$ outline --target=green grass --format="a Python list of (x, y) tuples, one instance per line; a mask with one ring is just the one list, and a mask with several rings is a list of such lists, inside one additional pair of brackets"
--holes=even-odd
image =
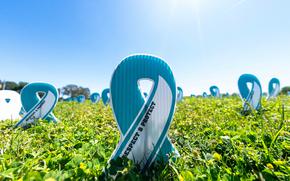
[(0, 123), (0, 180), (98, 180), (107, 176), (103, 172), (105, 168), (116, 175), (119, 180), (224, 180), (290, 180), (290, 166), (289, 162), (290, 144), (289, 120), (290, 116), (290, 98), (282, 97), (268, 102), (263, 100), (263, 110), (259, 113), (254, 113), (244, 117), (239, 113), (242, 108), (241, 100), (237, 97), (219, 99), (209, 98), (187, 98), (177, 105), (175, 116), (168, 135), (182, 156), (176, 160), (171, 159), (168, 165), (157, 165), (146, 173), (141, 175), (138, 171), (138, 166), (127, 160), (118, 160), (109, 167), (107, 163), (119, 140), (119, 132), (110, 107), (105, 107), (100, 103), (96, 105), (92, 104), (88, 101), (84, 104), (59, 102), (53, 113), (62, 121), (58, 124), (48, 123), (43, 121), (29, 129), (11, 129), (15, 122), (8, 121)]

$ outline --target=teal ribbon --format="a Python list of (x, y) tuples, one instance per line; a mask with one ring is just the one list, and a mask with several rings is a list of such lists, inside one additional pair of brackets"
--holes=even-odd
[[(157, 160), (167, 161), (170, 153), (178, 154), (167, 135), (167, 133), (173, 117), (176, 101), (176, 86), (174, 78), (170, 68), (164, 61), (159, 58), (147, 55), (135, 55), (127, 58), (121, 62), (114, 72), (111, 82), (111, 103), (114, 114), (121, 134), (121, 138), (119, 143), (111, 158), (111, 159), (115, 159), (119, 157), (126, 157), (139, 164), (142, 170), (146, 170), (148, 168)], [(146, 100), (139, 88), (138, 81), (143, 79), (150, 80), (155, 83), (154, 84)]]
[(100, 99), (101, 98), (99, 93), (93, 93), (92, 95), (91, 93), (90, 99), (92, 103), (98, 103)]
[[(40, 119), (44, 119), (48, 121), (57, 122), (57, 118), (53, 115), (52, 111), (56, 105), (58, 100), (59, 95), (57, 90), (53, 85), (46, 83), (32, 83), (27, 85), (22, 89), (21, 94), (21, 100), (23, 108), (25, 112), (25, 114), (23, 118), (14, 126), (17, 127), (25, 127), (31, 124), (35, 123), (36, 120)], [(44, 94), (42, 98), (39, 97), (38, 93), (40, 93)]]
[[(257, 77), (253, 75), (249, 74), (245, 74), (241, 75), (238, 81), (238, 86), (242, 100), (244, 101), (243, 112), (247, 112), (251, 110), (251, 107), (256, 110), (260, 109), (261, 107), (262, 90), (261, 85)], [(248, 84), (252, 85), (251, 86), (251, 88), (248, 87)]]
[(177, 102), (178, 102), (182, 101), (183, 97), (183, 91), (181, 87), (177, 87), (177, 93), (178, 91), (177, 96)]
[(102, 93), (102, 99), (103, 103), (105, 106), (109, 104), (110, 100), (110, 96), (109, 98), (110, 93), (110, 89), (108, 88), (107, 88), (103, 90)]
[(280, 83), (279, 79), (276, 78), (272, 78), (269, 83), (268, 90), (269, 93), (268, 100), (273, 98), (277, 97), (280, 91)]
[(78, 103), (82, 103), (85, 102), (85, 96), (83, 95), (79, 95), (79, 97), (78, 95), (76, 99)]
[(210, 89), (210, 91), (212, 96), (215, 97), (219, 98), (220, 96), (220, 91), (218, 87), (214, 85), (215, 86), (211, 86)]

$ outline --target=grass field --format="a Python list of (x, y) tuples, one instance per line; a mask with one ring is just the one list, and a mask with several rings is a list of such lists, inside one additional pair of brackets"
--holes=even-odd
[[(223, 180), (290, 180), (290, 98), (282, 97), (272, 101), (262, 100), (263, 108), (261, 112), (245, 116), (241, 116), (242, 103), (239, 97), (231, 97), (222, 99), (206, 98), (186, 98), (177, 105), (175, 116), (168, 135), (182, 156), (176, 160), (171, 159), (168, 165), (164, 166), (159, 165), (142, 175), (138, 174), (138, 167), (126, 160), (117, 160), (108, 170), (112, 173), (116, 174), (118, 179), (123, 180)], [(54, 112), (57, 118), (62, 121), (58, 124), (48, 123), (42, 121), (28, 130), (10, 128), (16, 123), (11, 121), (0, 122), (0, 180), (97, 180), (106, 177), (103, 173), (104, 168), (108, 168), (107, 163), (119, 140), (119, 132), (110, 107), (104, 107), (101, 102), (95, 105), (88, 101), (82, 104), (71, 102), (59, 102)]]

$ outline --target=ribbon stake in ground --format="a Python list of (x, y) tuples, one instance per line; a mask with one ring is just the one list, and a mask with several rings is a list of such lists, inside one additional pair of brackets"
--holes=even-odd
[[(131, 160), (140, 165), (141, 169), (145, 170), (151, 166), (157, 160), (167, 161), (169, 153), (174, 153), (178, 155), (177, 151), (174, 147), (167, 135), (169, 127), (173, 118), (176, 102), (176, 86), (174, 78), (170, 68), (164, 61), (156, 57), (145, 55), (135, 55), (127, 58), (121, 62), (114, 72), (112, 77), (110, 90), (111, 92), (111, 104), (121, 135), (120, 141), (111, 158), (111, 159), (115, 159), (119, 157), (126, 157)], [(143, 79), (151, 80), (153, 85), (147, 99), (144, 99), (143, 93), (139, 88), (138, 81)]]
[(272, 78), (269, 83), (268, 89), (269, 97), (268, 95), (268, 100), (274, 98), (276, 98), (278, 95), (280, 91), (280, 81), (276, 78)]
[[(27, 85), (22, 89), (21, 94), (21, 99), (22, 105), (26, 113), (22, 119), (14, 126), (17, 127), (25, 127), (29, 124), (35, 123), (38, 119), (45, 119), (49, 121), (57, 122), (57, 118), (53, 115), (52, 111), (56, 105), (58, 100), (58, 93), (57, 89), (53, 86), (47, 83), (32, 83)], [(40, 93), (43, 95), (40, 99), (39, 94)]]
[[(243, 112), (247, 112), (251, 110), (252, 109), (258, 110), (261, 106), (262, 90), (261, 85), (259, 81), (256, 76), (249, 74), (245, 74), (241, 75), (238, 81), (238, 85), (241, 97), (244, 102), (243, 111)], [(250, 84), (251, 88), (248, 87), (248, 84)]]

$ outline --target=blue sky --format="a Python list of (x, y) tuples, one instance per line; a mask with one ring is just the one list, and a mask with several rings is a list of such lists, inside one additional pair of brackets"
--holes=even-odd
[(147, 0), (41, 0), (1, 0), (0, 5), (0, 79), (31, 82), (38, 81), (49, 82), (59, 87), (72, 83), (87, 87), (94, 91), (100, 92), (104, 88), (108, 87), (113, 70), (123, 58), (131, 54), (140, 53), (147, 53), (156, 55), (163, 58), (172, 68), (177, 84), (183, 88), (185, 94), (200, 94), (204, 91), (209, 92), (209, 87), (214, 84), (220, 87), (221, 92), (238, 92), (237, 81), (240, 75), (244, 73), (251, 73), (256, 75), (260, 80), (263, 86), (263, 91), (267, 90), (268, 82), (273, 76), (280, 79), (282, 86), (290, 85), (290, 19), (290, 0)]

